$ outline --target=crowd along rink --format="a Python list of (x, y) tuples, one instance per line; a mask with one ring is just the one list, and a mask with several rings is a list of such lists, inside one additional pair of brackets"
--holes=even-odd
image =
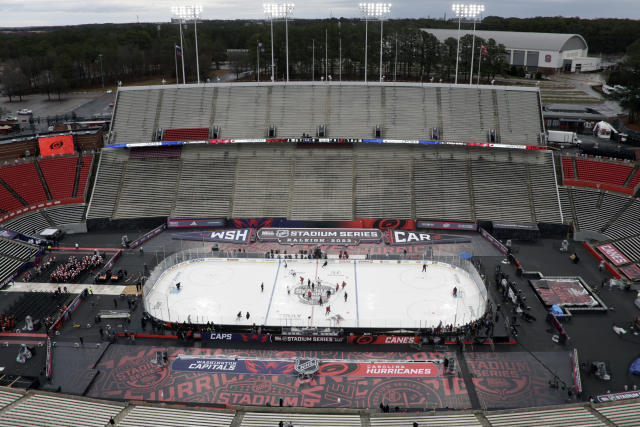
[(150, 288), (145, 297), (145, 309), (153, 316), (164, 321), (237, 325), (366, 328), (413, 328), (436, 327), (440, 325), (462, 325), (483, 316), (486, 305), (486, 290), (480, 280), (461, 268), (442, 261), (337, 260), (199, 258), (179, 263), (165, 270)]

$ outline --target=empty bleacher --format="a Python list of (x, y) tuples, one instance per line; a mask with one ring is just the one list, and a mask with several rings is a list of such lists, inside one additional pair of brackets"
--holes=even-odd
[(78, 155), (56, 158), (42, 158), (38, 162), (44, 176), (53, 200), (60, 200), (72, 197), (76, 174), (76, 166), (78, 162)]
[(182, 405), (154, 405), (132, 402), (125, 403), (58, 394), (18, 390), (0, 386), (1, 425), (10, 427), (53, 426), (110, 426), (109, 420), (113, 418), (116, 425), (124, 427), (189, 426), (277, 426), (280, 421), (290, 422), (297, 427), (328, 426), (355, 427), (412, 426), (415, 422), (420, 426), (570, 426), (603, 426), (607, 425), (636, 426), (640, 418), (640, 403), (636, 400), (598, 404), (579, 403), (563, 406), (519, 409), (504, 411), (481, 411), (473, 412), (450, 411), (443, 413), (426, 412), (389, 414), (375, 413), (339, 413), (343, 410), (307, 411), (303, 409), (288, 412), (282, 408), (274, 408), (270, 410), (228, 411), (186, 407)]
[(3, 227), (30, 236), (37, 236), (43, 230), (47, 228), (71, 224), (82, 223), (85, 209), (85, 204), (71, 204), (54, 206), (25, 213), (15, 217), (0, 224)]
[(530, 198), (526, 165), (522, 163), (501, 161), (493, 157), (491, 152), (479, 153), (471, 159), (472, 180), (476, 218), (480, 220), (500, 220), (522, 222), (533, 222), (532, 208)]
[(568, 157), (562, 157), (561, 159), (564, 178), (569, 179), (573, 179), (574, 177), (574, 169), (573, 162), (572, 158)]
[(610, 225), (606, 228), (605, 233), (608, 236), (612, 238), (621, 238), (628, 237), (633, 235), (640, 234), (640, 199), (634, 199), (626, 208), (623, 212), (620, 213)]
[(205, 127), (206, 128), (182, 128), (166, 129), (164, 130), (163, 141), (198, 141), (207, 140), (209, 135), (209, 129)]
[(21, 241), (15, 240), (11, 240), (0, 236), (0, 253), (3, 257), (7, 256), (13, 258), (23, 261), (29, 260), (37, 251), (38, 247)]
[(86, 198), (85, 192), (87, 187), (88, 180), (93, 164), (94, 157), (93, 154), (86, 154), (82, 156), (82, 164), (79, 177), (78, 186), (76, 197)]
[(615, 241), (614, 245), (631, 261), (640, 261), (640, 236), (635, 236)]
[(7, 166), (0, 168), (0, 178), (7, 184), (21, 197), (29, 204), (37, 204), (48, 200), (41, 181), (33, 161), (29, 161), (11, 166)]
[(491, 426), (512, 426), (516, 425), (525, 426), (546, 426), (551, 427), (578, 426), (604, 426), (606, 425), (584, 407), (578, 406), (565, 407), (549, 409), (537, 409), (529, 411), (489, 412), (485, 415)]
[(132, 159), (141, 159), (164, 158), (179, 158), (182, 150), (182, 146), (168, 146), (164, 147), (153, 147), (131, 148), (129, 158)]
[(181, 172), (174, 206), (171, 216), (175, 218), (206, 217), (226, 217), (230, 215), (237, 154), (237, 146), (228, 146), (223, 150), (204, 150), (192, 146), (188, 146), (183, 149)]
[(334, 415), (314, 413), (314, 414), (299, 413), (257, 412), (246, 412), (242, 419), (241, 426), (244, 427), (256, 426), (254, 427), (277, 426), (280, 421), (290, 422), (297, 427), (327, 427), (331, 426), (350, 427), (361, 427), (361, 420), (359, 415)]
[(9, 427), (39, 427), (43, 426), (54, 427), (65, 427), (69, 426), (82, 427), (102, 427), (108, 424), (110, 418), (115, 417), (123, 409), (124, 405), (120, 403), (99, 403), (87, 400), (70, 399), (65, 397), (47, 394), (34, 394), (25, 397), (9, 408), (2, 415), (0, 424)]
[(0, 411), (5, 407), (21, 398), (24, 395), (17, 390), (16, 391), (0, 388)]
[(633, 169), (634, 166), (622, 164), (618, 162), (598, 161), (582, 158), (576, 158), (577, 177), (580, 179), (585, 180), (611, 184), (623, 187), (630, 173)]
[(353, 151), (349, 149), (305, 149), (296, 151), (293, 185), (293, 192), (291, 196), (291, 219), (310, 220), (348, 220), (353, 219)]
[(370, 422), (371, 427), (400, 426), (398, 425), (411, 426), (415, 421), (420, 426), (431, 426), (435, 427), (446, 426), (454, 427), (481, 426), (483, 425), (473, 413), (461, 413), (457, 414), (437, 415), (434, 414), (412, 415), (393, 416), (382, 414), (371, 415)]
[(356, 210), (354, 213), (356, 218), (412, 218), (411, 163), (411, 152), (407, 150), (403, 152), (393, 152), (375, 145), (358, 147), (354, 148), (356, 171), (354, 193)]
[(81, 223), (83, 219), (85, 208), (85, 204), (72, 204), (70, 205), (64, 205), (51, 207), (45, 209), (45, 213), (50, 220), (51, 226), (60, 227), (58, 226)]
[(601, 233), (606, 225), (620, 212), (629, 201), (628, 197), (609, 192), (602, 192), (595, 190), (587, 189), (573, 188), (571, 192), (578, 230), (591, 231)]
[(432, 150), (415, 150), (413, 159), (414, 177), (415, 218), (430, 219), (459, 220), (471, 220), (475, 217), (472, 207), (470, 181), (468, 167), (468, 155), (465, 149), (455, 149), (445, 150), (436, 149)]
[(240, 218), (285, 217), (292, 219), (343, 220), (381, 217), (459, 220), (498, 219), (511, 221), (561, 223), (561, 218), (552, 155), (547, 151), (492, 150), (462, 147), (366, 144), (329, 146), (298, 145), (292, 143), (256, 144), (185, 146), (180, 158), (130, 159), (127, 149), (106, 149), (103, 154), (87, 218), (124, 218), (166, 216), (190, 218), (211, 216)]
[(185, 408), (173, 408), (165, 407), (136, 405), (118, 422), (118, 426), (123, 427), (164, 427), (168, 425), (178, 426), (219, 427), (226, 426), (230, 426), (236, 413), (232, 411), (227, 411), (197, 410)]
[(485, 142), (491, 129), (497, 130), (501, 143), (537, 145), (542, 128), (538, 89), (507, 87), (467, 87), (444, 84), (430, 84), (426, 85), (407, 83), (380, 85), (313, 83), (302, 83), (268, 84), (237, 83), (178, 87), (160, 86), (119, 89), (110, 144), (123, 144), (150, 141), (157, 128), (165, 129), (165, 138), (184, 140), (188, 138), (207, 139), (187, 133), (172, 135), (173, 131), (220, 126), (222, 138), (264, 138), (270, 124), (276, 125), (278, 137), (299, 137), (304, 133), (314, 135), (319, 124), (326, 125), (327, 136), (360, 138), (373, 136), (376, 125), (382, 126), (384, 138), (431, 138), (431, 128), (441, 128), (441, 138), (447, 140), (478, 142)]
[(99, 163), (90, 204), (87, 213), (87, 218), (99, 218), (112, 217), (120, 188), (124, 167), (128, 156), (128, 152), (124, 150), (110, 149), (103, 149), (101, 152)]
[(34, 245), (28, 244), (21, 241), (4, 238), (0, 238), (0, 281), (2, 281), (17, 270), (20, 266), (30, 259), (36, 254), (38, 247)]
[(599, 406), (594, 409), (616, 425), (621, 427), (626, 426), (631, 427), (640, 425), (640, 402), (635, 401), (631, 403), (621, 402), (614, 405)]
[(33, 211), (15, 217), (1, 224), (1, 226), (26, 235), (36, 236), (43, 230), (50, 226), (48, 219), (43, 215), (43, 211)]
[(10, 192), (2, 185), (0, 185), (0, 207), (3, 211), (8, 212), (24, 207), (24, 205)]
[(288, 217), (290, 190), (292, 183), (292, 172), (295, 153), (294, 146), (241, 146), (238, 151), (237, 170), (235, 177), (235, 188), (233, 192), (233, 205), (232, 216), (237, 218), (254, 217)]
[(127, 162), (123, 171), (123, 180), (114, 214), (115, 219), (128, 218), (170, 216), (177, 187), (180, 164), (179, 159), (154, 159), (140, 160), (132, 159)]

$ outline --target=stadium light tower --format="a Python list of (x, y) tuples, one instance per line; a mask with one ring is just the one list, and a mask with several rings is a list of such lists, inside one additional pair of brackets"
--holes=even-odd
[(288, 19), (292, 16), (295, 5), (294, 3), (264, 3), (263, 6), (264, 12), (270, 20), (271, 24), (271, 45), (272, 67), (272, 81), (274, 81), (274, 69), (275, 67), (274, 62), (273, 39), (273, 19), (284, 19), (285, 23), (285, 34), (286, 56), (286, 81), (289, 82), (289, 66), (288, 43)]
[(479, 4), (477, 5), (471, 5), (476, 7), (475, 12), (472, 17), (473, 21), (473, 33), (471, 53), (471, 61), (470, 80), (469, 84), (472, 85), (473, 67), (473, 66), (475, 43), (476, 20), (477, 15), (483, 13), (485, 9), (484, 5)]
[(461, 22), (462, 18), (472, 18), (474, 21), (474, 37), (475, 35), (475, 19), (478, 15), (484, 11), (484, 5), (476, 4), (456, 4), (458, 3), (452, 5), (452, 9), (458, 19), (459, 23), (458, 30), (456, 63), (455, 84), (457, 84), (458, 78), (458, 72), (460, 44), (460, 32)]
[[(196, 57), (197, 81), (200, 84), (200, 75), (199, 64), (198, 49), (197, 26), (197, 20), (202, 12), (202, 5), (188, 5), (186, 6), (176, 6), (172, 7), (172, 13), (180, 19), (181, 25), (186, 20), (193, 20), (194, 22), (195, 43)], [(183, 76), (184, 74), (184, 55), (182, 56), (183, 66)], [(181, 28), (181, 51), (182, 49), (182, 26)]]
[(367, 63), (368, 57), (367, 53), (368, 37), (368, 20), (380, 20), (381, 28), (380, 51), (380, 81), (382, 81), (382, 60), (383, 38), (383, 21), (388, 18), (390, 14), (392, 3), (359, 3), (359, 7), (365, 21), (365, 71), (364, 76), (365, 84), (367, 81)]

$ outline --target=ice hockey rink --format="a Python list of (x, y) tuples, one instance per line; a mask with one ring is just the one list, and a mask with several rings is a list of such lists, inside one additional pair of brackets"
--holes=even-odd
[[(323, 268), (324, 260), (242, 259), (206, 258), (186, 261), (172, 266), (162, 273), (145, 295), (145, 308), (153, 317), (172, 322), (182, 322), (247, 325), (314, 327), (373, 328), (405, 328), (436, 327), (440, 324), (462, 325), (482, 316), (486, 305), (486, 291), (478, 276), (475, 281), (467, 271), (447, 263), (427, 261), (424, 273), (422, 261), (328, 260), (328, 265)], [(457, 290), (457, 297), (453, 295), (454, 286)]]

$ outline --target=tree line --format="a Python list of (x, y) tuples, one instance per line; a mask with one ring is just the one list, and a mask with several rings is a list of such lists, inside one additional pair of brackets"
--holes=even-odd
[[(0, 32), (0, 59), (5, 65), (1, 80), (7, 95), (18, 97), (33, 92), (41, 92), (60, 97), (65, 91), (82, 88), (100, 87), (103, 77), (106, 85), (161, 78), (171, 83), (176, 80), (176, 46), (179, 42), (178, 25), (173, 23), (144, 24), (108, 24), (6, 31)], [(288, 22), (290, 78), (299, 80), (331, 75), (332, 79), (359, 80), (364, 79), (364, 23), (361, 19), (296, 20)], [(455, 70), (457, 40), (451, 39), (441, 42), (419, 28), (457, 28), (457, 20), (400, 19), (385, 21), (382, 57), (385, 80), (452, 81)], [(236, 72), (255, 70), (259, 60), (264, 79), (270, 78), (271, 46), (269, 21), (204, 21), (198, 24), (198, 40), (200, 72), (203, 80), (213, 78), (211, 67), (218, 68), (228, 62)], [(640, 22), (628, 20), (585, 20), (577, 18), (546, 18), (524, 19), (488, 17), (478, 23), (477, 29), (521, 31), (576, 32), (585, 36), (592, 52), (612, 53), (624, 52), (631, 43), (640, 37)], [(475, 40), (474, 62), (476, 71), (481, 45), (486, 46), (486, 55), (482, 55), (482, 79), (487, 80), (509, 71), (505, 58), (505, 48), (491, 40)], [(380, 23), (371, 20), (368, 24), (368, 76), (370, 80), (378, 80), (380, 59)], [(274, 25), (274, 39), (275, 79), (280, 80), (284, 77), (286, 64), (284, 23), (278, 20)], [(184, 26), (184, 56), (187, 81), (194, 81), (196, 73), (194, 30), (192, 24)], [(468, 80), (471, 54), (471, 36), (463, 36), (460, 45), (459, 79)], [(182, 67), (178, 64), (178, 75)]]

